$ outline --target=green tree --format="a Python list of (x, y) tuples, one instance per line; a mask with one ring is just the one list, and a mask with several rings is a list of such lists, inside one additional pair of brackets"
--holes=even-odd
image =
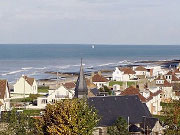
[(98, 123), (99, 119), (99, 118), (95, 109), (89, 106), (88, 105), (85, 99), (65, 99), (67, 100), (62, 100), (52, 105), (48, 105), (42, 118), (36, 123), (39, 133), (47, 135), (51, 134), (52, 135), (91, 135), (94, 130), (94, 127), (96, 127)]
[(129, 134), (128, 129), (128, 125), (125, 119), (121, 117), (119, 117), (116, 121), (114, 125), (107, 128), (107, 131), (109, 135), (128, 135)]
[(34, 125), (35, 119), (31, 118), (30, 116), (25, 114), (22, 112), (18, 112), (14, 109), (10, 112), (4, 113), (2, 117), (2, 120), (5, 126), (3, 127), (5, 128), (0, 131), (0, 134), (5, 135), (32, 135), (36, 133), (34, 133), (35, 129), (35, 123)]
[(167, 135), (179, 135), (180, 133), (180, 101), (178, 100), (176, 100), (171, 103), (169, 103), (163, 106), (163, 111), (161, 112), (163, 112), (165, 117), (164, 118), (164, 124), (166, 125), (165, 128), (166, 126), (165, 133)]
[(100, 90), (98, 91), (102, 92), (106, 92), (110, 95), (112, 95), (112, 90), (107, 87), (108, 86), (104, 86), (98, 89)]

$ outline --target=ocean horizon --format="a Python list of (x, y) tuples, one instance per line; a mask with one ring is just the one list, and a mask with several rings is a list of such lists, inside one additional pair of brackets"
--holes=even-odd
[(94, 49), (91, 44), (0, 44), (0, 79), (8, 79), (9, 82), (14, 82), (23, 74), (40, 79), (51, 78), (52, 75), (44, 73), (49, 71), (60, 72), (79, 72), (80, 60), (82, 57), (85, 71), (94, 71), (104, 69), (114, 68), (116, 66), (123, 65), (127, 65), (134, 64), (134, 62), (148, 60), (146, 61), (153, 60), (167, 60), (180, 59), (180, 45), (94, 45)]

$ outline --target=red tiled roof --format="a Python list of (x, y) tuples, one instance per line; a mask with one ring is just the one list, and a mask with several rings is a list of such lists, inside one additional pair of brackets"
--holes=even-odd
[(170, 71), (165, 75), (173, 75), (173, 73), (174, 72)]
[(131, 68), (125, 67), (126, 68), (121, 68), (119, 69), (125, 73), (123, 74), (136, 74), (136, 72)]
[(4, 99), (4, 97), (6, 89), (7, 84), (7, 80), (0, 80), (0, 99)]
[(139, 99), (143, 102), (146, 102), (146, 98), (140, 94), (139, 89), (135, 88), (132, 86), (130, 86), (130, 87), (126, 89), (123, 91), (122, 91), (121, 95), (125, 96), (126, 95), (138, 95)]
[(147, 71), (147, 69), (142, 66), (138, 66), (135, 70), (136, 71)]
[(92, 77), (92, 81), (95, 82), (108, 82), (108, 79), (107, 79), (101, 75), (97, 74), (96, 74)]
[(178, 91), (176, 91), (175, 94), (176, 96), (180, 96), (180, 92)]
[(4, 105), (3, 104), (0, 100), (0, 106)]
[(23, 76), (23, 77), (27, 82), (28, 84), (32, 86), (35, 79), (34, 78), (26, 77), (28, 76)]
[(170, 87), (172, 86), (171, 83), (170, 83), (166, 80), (164, 76), (158, 76), (158, 78), (154, 80), (164, 80), (164, 84), (156, 84), (157, 86)]
[(173, 72), (178, 73), (180, 73), (180, 70), (178, 69), (177, 69)]
[(154, 93), (152, 93), (152, 96), (156, 96), (162, 93), (162, 92), (163, 91), (159, 90)]
[(178, 79), (175, 75), (172, 75), (172, 81), (180, 81), (179, 77)]
[(65, 88), (70, 89), (75, 88), (75, 83), (73, 82), (66, 82), (68, 83), (64, 83), (63, 85)]

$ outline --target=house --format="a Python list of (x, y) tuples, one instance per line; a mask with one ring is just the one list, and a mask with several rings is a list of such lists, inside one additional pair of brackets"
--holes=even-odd
[(136, 75), (139, 76), (145, 76), (146, 78), (147, 69), (146, 68), (142, 66), (139, 66), (135, 68)]
[(171, 71), (168, 72), (168, 73), (164, 75), (166, 80), (170, 83), (180, 83), (180, 79), (175, 75), (175, 72)]
[(180, 83), (174, 83), (172, 84), (173, 88), (173, 94), (172, 99), (175, 100), (179, 100), (180, 98)]
[(37, 91), (38, 87), (36, 81), (34, 78), (31, 78), (27, 76), (22, 75), (24, 76), (20, 77), (14, 85), (14, 90), (13, 94), (23, 94), (21, 95), (25, 94), (27, 95), (32, 94), (36, 94), (38, 93), (38, 89)]
[(156, 88), (157, 86), (159, 90), (162, 90), (162, 101), (164, 102), (168, 102), (172, 100), (173, 93), (173, 89), (172, 84), (167, 81), (163, 75), (159, 75), (155, 80), (155, 81)]
[(116, 67), (115, 70), (112, 75), (113, 76), (113, 80), (116, 81), (128, 81), (132, 80), (136, 78), (135, 73), (137, 72), (133, 71), (133, 69), (128, 67), (120, 68)]
[(10, 109), (10, 93), (9, 89), (8, 82), (7, 80), (0, 80), (0, 111), (10, 111), (11, 107)]
[[(146, 132), (146, 127), (142, 128), (140, 125), (144, 120), (146, 118), (150, 118), (146, 120), (150, 123), (152, 123), (150, 121), (152, 116), (149, 111), (146, 105), (142, 103), (137, 95), (129, 96), (101, 96), (89, 97), (87, 96), (88, 92), (87, 86), (84, 75), (83, 71), (82, 64), (81, 65), (80, 72), (76, 83), (75, 94), (75, 98), (87, 98), (88, 105), (93, 107), (97, 110), (98, 114), (101, 118), (101, 119), (93, 134), (96, 135), (107, 135), (107, 128), (108, 126), (112, 126), (118, 118), (119, 117), (123, 117), (129, 124), (129, 126), (134, 125), (135, 125), (143, 130), (142, 131)], [(162, 128), (157, 119), (156, 119), (155, 123), (149, 128), (150, 132), (153, 133), (153, 132), (158, 133), (160, 132)], [(136, 132), (133, 130), (129, 129), (129, 131)]]
[(139, 97), (140, 101), (146, 104), (148, 108), (152, 115), (153, 114), (160, 114), (160, 112), (162, 109), (162, 107), (160, 105), (161, 99), (161, 95), (162, 91), (158, 89), (155, 91), (151, 92), (150, 90), (146, 89), (144, 91), (140, 91), (139, 89), (132, 86), (128, 88), (123, 91), (122, 91), (120, 95), (124, 96), (127, 95), (137, 95)]
[(57, 86), (56, 89), (50, 89), (48, 90), (48, 94), (46, 96), (38, 97), (37, 102), (37, 106), (40, 108), (45, 108), (48, 103), (52, 104), (53, 103), (57, 102), (58, 100), (65, 99), (71, 99), (73, 98), (75, 93), (74, 92), (75, 84), (72, 82), (66, 82), (68, 83), (64, 83)]
[[(130, 133), (134, 134), (138, 132), (132, 128), (132, 125), (134, 125), (142, 131), (140, 134), (142, 135), (147, 129), (148, 128), (149, 133), (158, 133), (162, 132), (162, 127), (159, 122), (158, 119), (152, 118), (152, 116), (149, 111), (146, 105), (141, 102), (137, 95), (134, 95), (130, 96), (116, 96), (96, 97), (92, 97), (87, 100), (89, 105), (93, 107), (97, 110), (98, 114), (101, 118), (101, 119), (94, 133), (94, 135), (107, 135), (107, 128), (108, 126), (112, 126), (114, 124), (118, 117), (122, 117), (126, 120), (129, 125), (129, 129)], [(146, 126), (141, 126), (141, 125), (145, 125)], [(154, 121), (154, 122), (151, 121), (155, 120)], [(151, 126), (148, 125), (150, 124)]]
[(97, 89), (101, 88), (101, 87), (109, 85), (108, 84), (109, 80), (107, 79), (103, 76), (102, 76), (100, 71), (96, 74), (92, 74), (90, 79), (92, 83), (93, 82), (97, 87)]
[(156, 65), (152, 66), (149, 65), (145, 68), (147, 69), (146, 76), (149, 77), (153, 77), (158, 76), (158, 75), (163, 73), (163, 68), (162, 70), (161, 66), (154, 66)]

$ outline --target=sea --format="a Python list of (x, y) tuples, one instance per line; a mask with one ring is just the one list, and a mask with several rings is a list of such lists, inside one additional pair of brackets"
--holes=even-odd
[(114, 69), (116, 66), (129, 65), (136, 63), (139, 61), (166, 60), (180, 59), (180, 46), (176, 45), (101, 45), (79, 44), (0, 44), (0, 79), (7, 79), (10, 83), (14, 83), (20, 76), (25, 75), (39, 79), (49, 79), (53, 78), (53, 74), (49, 74), (46, 72), (65, 72), (69, 73), (74, 72), (78, 72), (79, 70), (81, 58), (83, 59), (83, 64), (85, 72), (89, 72), (94, 71), (105, 69)]

